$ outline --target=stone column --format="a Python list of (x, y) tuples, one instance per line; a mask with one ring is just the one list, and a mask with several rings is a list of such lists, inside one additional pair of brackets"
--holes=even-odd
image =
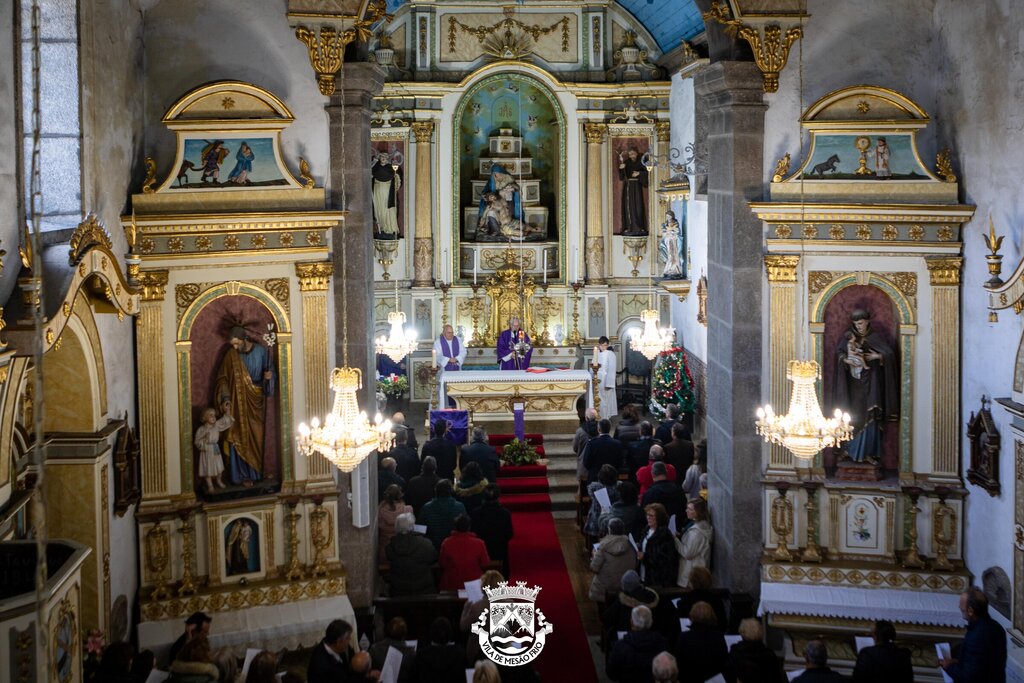
[[(331, 355), (328, 346), (328, 317), (327, 294), (333, 272), (333, 265), (329, 262), (308, 262), (295, 264), (302, 302), (303, 358), (306, 401), (303, 421), (307, 422), (315, 416), (322, 420), (331, 408), (331, 393), (329, 386)], [(333, 482), (334, 465), (319, 453), (314, 453), (307, 459), (307, 479)]]
[(708, 396), (707, 419), (709, 454), (709, 503), (714, 530), (714, 564), (720, 584), (733, 590), (757, 593), (759, 586), (758, 570), (761, 551), (761, 441), (754, 429), (755, 409), (761, 401), (762, 345), (762, 224), (750, 210), (748, 202), (763, 199), (763, 169), (764, 105), (761, 73), (754, 63), (726, 61), (711, 64), (694, 79), (701, 106), (708, 109), (708, 290), (713, 293), (708, 299), (708, 386), (715, 388)]
[[(327, 106), (331, 147), (331, 203), (333, 208), (347, 210), (345, 221), (332, 232), (332, 260), (334, 271), (334, 326), (337, 345), (333, 354), (335, 366), (344, 364), (343, 340), (347, 326), (348, 350), (348, 366), (362, 370), (363, 386), (358, 395), (359, 404), (365, 408), (374, 402), (373, 304), (374, 292), (370, 144), (372, 101), (383, 89), (384, 73), (378, 66), (368, 63), (349, 63), (343, 67), (340, 85)], [(344, 503), (352, 488), (352, 477), (341, 475), (338, 479), (339, 500), (338, 527), (339, 554), (348, 571), (348, 594), (354, 606), (365, 607), (371, 604), (376, 576), (376, 520), (372, 515), (369, 527), (359, 528), (352, 527), (352, 509)], [(371, 511), (376, 509), (376, 456), (371, 453), (368, 486)]]
[(432, 266), (433, 262), (432, 191), (432, 152), (431, 143), (435, 125), (433, 120), (412, 122), (412, 129), (416, 140), (415, 227), (414, 250), (414, 286), (433, 286)]
[(139, 279), (142, 291), (140, 313), (136, 320), (138, 345), (139, 411), (142, 493), (144, 499), (168, 495), (167, 454), (165, 439), (164, 391), (162, 339), (162, 311), (169, 275), (167, 270), (141, 271)]
[(959, 301), (960, 273), (963, 261), (962, 257), (926, 257), (932, 289), (932, 436), (932, 462), (930, 480), (953, 483), (959, 483), (959, 448), (960, 426), (959, 401), (955, 399), (960, 395), (959, 376), (960, 320)]
[[(800, 259), (798, 255), (771, 254), (763, 256), (769, 282), (770, 312), (769, 328), (770, 402), (777, 413), (781, 414), (787, 410), (791, 386), (786, 376), (788, 361), (796, 358), (796, 303), (797, 281), (796, 272)], [(779, 475), (795, 474), (792, 453), (782, 446), (771, 444), (769, 452), (768, 472)]]
[(585, 247), (585, 258), (587, 282), (591, 284), (605, 284), (605, 243), (602, 204), (602, 197), (604, 192), (602, 154), (608, 131), (607, 125), (600, 123), (588, 123), (583, 125), (587, 143), (587, 215)]

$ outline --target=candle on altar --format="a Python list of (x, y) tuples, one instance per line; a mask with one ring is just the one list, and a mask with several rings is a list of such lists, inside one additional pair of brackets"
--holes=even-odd
[(474, 256), (473, 275), (473, 284), (476, 285), (477, 283), (478, 267), (478, 263), (476, 258)]
[(437, 366), (436, 357), (436, 349), (432, 349), (431, 354), (432, 367), (436, 367)]
[(546, 265), (545, 263), (543, 270), (543, 283), (547, 285), (547, 272)]

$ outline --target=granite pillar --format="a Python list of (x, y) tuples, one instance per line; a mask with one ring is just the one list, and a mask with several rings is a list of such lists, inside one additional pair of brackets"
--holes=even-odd
[(714, 531), (714, 564), (717, 583), (732, 590), (757, 593), (759, 585), (759, 563), (761, 552), (761, 496), (762, 446), (754, 428), (755, 411), (761, 400), (763, 314), (762, 310), (763, 252), (762, 223), (749, 209), (748, 202), (763, 199), (763, 148), (765, 104), (763, 100), (762, 75), (753, 62), (721, 61), (710, 65), (694, 78), (700, 107), (707, 109), (708, 195), (708, 300), (708, 392), (707, 421), (709, 456), (709, 503)]
[[(325, 108), (328, 114), (331, 149), (330, 170), (330, 197), (332, 207), (348, 212), (344, 222), (332, 232), (333, 291), (335, 304), (333, 314), (336, 345), (333, 355), (335, 365), (341, 367), (345, 362), (344, 342), (347, 333), (347, 365), (362, 370), (363, 386), (358, 395), (359, 404), (365, 408), (375, 405), (374, 392), (375, 358), (373, 348), (374, 261), (370, 163), (370, 135), (373, 97), (382, 91), (385, 73), (378, 65), (367, 63), (348, 63), (343, 67), (336, 91)], [(357, 528), (352, 525), (352, 508), (344, 503), (351, 492), (352, 477), (342, 474), (338, 476), (340, 504), (337, 525), (340, 556), (347, 569), (349, 597), (356, 608), (370, 606), (376, 575), (376, 518), (371, 514), (369, 526)], [(370, 511), (377, 508), (376, 454), (370, 454), (368, 490)]]

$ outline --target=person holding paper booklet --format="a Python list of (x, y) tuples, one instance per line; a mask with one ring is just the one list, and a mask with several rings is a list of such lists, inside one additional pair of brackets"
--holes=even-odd
[(596, 481), (589, 482), (587, 486), (587, 492), (591, 500), (591, 504), (584, 525), (584, 533), (589, 537), (595, 539), (600, 536), (599, 522), (600, 516), (611, 509), (613, 502), (618, 501), (619, 495), (617, 490), (618, 472), (612, 465), (606, 464), (600, 468)]
[(386, 661), (389, 656), (389, 649), (396, 649), (402, 657), (396, 679), (401, 683), (407, 683), (413, 679), (415, 667), (416, 647), (407, 644), (408, 632), (408, 625), (402, 617), (395, 617), (388, 621), (385, 627), (385, 637), (374, 643), (368, 650), (372, 664), (372, 668), (382, 672), (382, 681)]
[(677, 585), (683, 588), (688, 587), (692, 570), (698, 566), (707, 567), (710, 562), (713, 530), (707, 519), (707, 504), (701, 497), (687, 502), (686, 514), (687, 518), (691, 523), (683, 532), (681, 536), (676, 542), (677, 551), (681, 559), (678, 568)]
[(644, 683), (653, 681), (652, 666), (654, 658), (668, 647), (665, 638), (652, 628), (654, 616), (648, 607), (641, 605), (631, 609), (630, 630), (622, 637), (614, 643), (609, 654), (606, 670), (609, 678), (618, 681)]
[(967, 629), (963, 642), (955, 656), (948, 655), (940, 660), (940, 665), (947, 677), (955, 683), (971, 683), (983, 681), (995, 683), (1005, 683), (1005, 676), (1007, 653), (1005, 631), (989, 614), (989, 605), (987, 597), (983, 591), (976, 587), (971, 587), (960, 596), (960, 610), (963, 617), (967, 622)]
[(396, 535), (386, 547), (386, 557), (390, 565), (390, 571), (386, 577), (392, 596), (413, 595), (432, 593), (436, 590), (431, 567), (437, 561), (438, 553), (432, 542), (425, 535), (414, 532), (415, 518), (408, 513), (397, 516), (395, 524)]
[(622, 519), (611, 519), (608, 525), (608, 533), (596, 546), (591, 559), (590, 569), (595, 573), (588, 592), (589, 598), (603, 606), (607, 599), (608, 593), (617, 590), (625, 573), (636, 568), (636, 552), (626, 536)]
[(429, 628), (429, 642), (417, 650), (416, 683), (464, 683), (466, 666), (465, 651), (453, 642), (453, 629), (449, 620), (442, 616), (434, 619)]
[[(459, 626), (461, 631), (468, 634), (471, 630), (472, 625), (477, 621), (484, 610), (488, 608), (489, 602), (485, 594), (481, 593), (479, 599), (468, 599), (468, 589), (467, 592), (467, 600), (463, 607)], [(480, 576), (478, 590), (482, 592), (484, 588), (496, 588), (504, 579), (503, 574), (495, 570), (487, 570)], [(477, 661), (483, 656), (479, 644), (479, 638), (467, 637), (466, 661), (470, 663)]]
[(717, 625), (714, 613), (710, 605), (704, 602), (697, 602), (689, 614), (690, 628), (680, 633), (673, 652), (677, 660), (684, 663), (680, 679), (682, 683), (701, 683), (728, 670), (728, 652), (724, 638), (724, 629)]
[(480, 577), (491, 561), (485, 543), (471, 532), (471, 521), (469, 516), (464, 513), (455, 518), (455, 527), (449, 536), (441, 543), (439, 561), (442, 571), (439, 588), (440, 591), (456, 591), (467, 582)]
[(669, 587), (675, 584), (678, 574), (679, 556), (676, 551), (674, 539), (668, 530), (668, 515), (663, 505), (656, 503), (644, 506), (648, 529), (636, 556), (642, 567), (641, 576), (647, 584), (656, 587)]
[(895, 646), (896, 630), (892, 623), (886, 620), (875, 621), (872, 633), (873, 644), (859, 649), (852, 679), (856, 683), (860, 682), (881, 683), (912, 683), (914, 679), (913, 669), (910, 650)]

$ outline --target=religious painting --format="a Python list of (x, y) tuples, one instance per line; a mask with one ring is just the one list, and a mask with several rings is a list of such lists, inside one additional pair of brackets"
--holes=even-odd
[(884, 135), (819, 133), (814, 136), (810, 159), (804, 167), (803, 176), (804, 180), (909, 180), (920, 181), (929, 180), (930, 176), (916, 155), (913, 134), (888, 133)]
[(649, 202), (650, 180), (648, 171), (643, 161), (650, 148), (650, 139), (646, 136), (612, 136), (611, 141), (611, 178), (613, 234), (628, 236), (648, 236), (650, 229)]
[(280, 186), (287, 187), (289, 182), (282, 173), (276, 160), (275, 137), (252, 135), (240, 139), (235, 133), (197, 137), (185, 136), (181, 143), (183, 156), (177, 169), (175, 178), (168, 189), (180, 189), (197, 190), (260, 188)]
[(225, 576), (257, 573), (261, 571), (260, 543), (260, 525), (255, 519), (244, 517), (238, 517), (226, 524), (223, 529), (225, 568)]
[(878, 508), (867, 498), (854, 498), (845, 508), (846, 521), (845, 528), (845, 547), (851, 549), (877, 549), (879, 542), (879, 533)]
[(396, 239), (404, 237), (405, 213), (405, 166), (406, 141), (393, 139), (373, 139), (371, 143), (372, 162), (371, 171), (373, 230), (375, 239)]
[(884, 470), (897, 470), (899, 461), (898, 434), (901, 377), (898, 353), (898, 318), (894, 303), (881, 289), (868, 285), (854, 285), (841, 290), (827, 303), (824, 314), (823, 363), (824, 392), (826, 415), (838, 408), (850, 414), (853, 427), (853, 439), (825, 452), (825, 466), (830, 467), (844, 460), (881, 465)]
[(458, 190), (455, 204), (461, 207), (460, 239), (467, 242), (540, 242), (558, 239), (561, 221), (560, 207), (564, 137), (563, 115), (553, 95), (535, 79), (519, 74), (499, 74), (483, 80), (472, 88), (459, 105), (456, 156)]
[(259, 301), (246, 295), (226, 295), (213, 300), (197, 314), (191, 330), (190, 376), (194, 475), (197, 492), (209, 501), (271, 492), (279, 489), (280, 455), (279, 373), (273, 314)]

